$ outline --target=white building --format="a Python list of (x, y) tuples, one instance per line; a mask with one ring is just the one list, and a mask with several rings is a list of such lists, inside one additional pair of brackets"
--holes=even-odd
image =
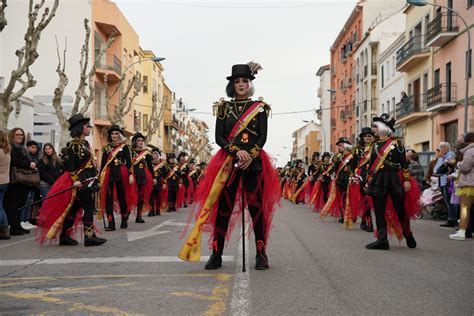
[(13, 110), (10, 114), (7, 129), (10, 130), (16, 127), (19, 127), (23, 129), (25, 133), (27, 141), (32, 139), (36, 140), (34, 136), (34, 126), (33, 122), (34, 112), (34, 107), (38, 105), (32, 99), (21, 97), (13, 103)]
[(405, 88), (405, 74), (397, 71), (396, 68), (396, 53), (399, 48), (405, 44), (405, 34), (401, 34), (385, 51), (382, 51), (377, 62), (378, 68), (380, 73), (378, 82), (379, 96), (379, 107), (378, 114), (387, 113), (395, 117), (395, 112), (396, 104), (400, 101), (401, 95)]
[[(384, 1), (384, 8), (378, 8), (377, 15), (373, 16), (374, 8), (368, 6), (364, 6), (364, 25), (368, 25), (363, 37), (361, 43), (354, 52), (354, 76), (353, 80), (355, 83), (355, 98), (353, 106), (355, 110), (356, 120), (356, 134), (359, 134), (362, 128), (370, 125), (373, 117), (377, 115), (379, 111), (379, 87), (378, 83), (381, 73), (378, 68), (377, 63), (380, 53), (386, 50), (405, 30), (405, 17), (401, 9), (405, 4), (405, 0), (395, 0), (391, 1)], [(374, 19), (370, 21), (366, 20), (366, 15)]]
[(331, 88), (331, 82), (330, 65), (328, 64), (319, 68), (316, 74), (320, 78), (319, 83), (319, 87), (317, 91), (317, 94), (320, 100), (318, 112), (318, 119), (321, 123), (321, 142), (320, 151), (323, 152), (328, 151), (330, 148), (331, 135), (330, 134), (330, 127), (331, 113), (330, 109), (331, 101), (331, 93), (327, 90)]
[[(23, 107), (17, 117), (12, 113), (9, 127), (17, 120), (21, 122), (20, 126), (26, 126), (31, 121), (31, 133), (34, 125), (33, 139), (41, 143), (54, 141), (59, 144), (60, 134), (55, 134), (60, 131), (58, 121), (51, 103), (54, 92), (59, 80), (56, 71), (58, 61), (56, 39), (58, 43), (61, 57), (67, 40), (66, 63), (66, 73), (70, 82), (65, 90), (63, 108), (71, 107), (80, 77), (80, 69), (79, 65), (81, 48), (84, 43), (85, 32), (84, 27), (84, 17), (92, 21), (92, 0), (83, 1), (61, 1), (59, 5), (55, 16), (43, 32), (37, 49), (39, 56), (35, 63), (30, 67), (30, 71), (37, 82), (36, 86), (26, 91), (24, 95), (25, 99), (34, 100), (34, 116), (32, 107), (30, 112)], [(18, 60), (14, 52), (24, 45), (24, 35), (28, 26), (28, 1), (10, 1), (6, 12), (8, 24), (0, 36), (0, 77), (4, 77), (5, 85), (9, 79), (11, 71), (17, 67)], [(89, 66), (92, 61), (93, 43), (92, 39), (94, 35), (92, 31), (90, 43)], [(46, 0), (44, 7), (52, 7), (53, 0)]]

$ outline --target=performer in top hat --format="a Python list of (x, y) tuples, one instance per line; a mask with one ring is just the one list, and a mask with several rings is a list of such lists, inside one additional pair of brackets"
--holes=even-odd
[(153, 168), (153, 176), (156, 181), (156, 183), (153, 188), (150, 198), (150, 210), (148, 214), (149, 217), (157, 216), (161, 215), (160, 209), (163, 202), (163, 196), (161, 193), (163, 185), (163, 174), (165, 165), (161, 158), (161, 152), (159, 148), (153, 145), (148, 145), (151, 149), (152, 160)]
[(324, 207), (328, 199), (328, 195), (329, 187), (331, 180), (331, 175), (333, 167), (333, 163), (331, 161), (331, 156), (329, 152), (324, 152), (322, 156), (322, 161), (320, 165), (320, 170), (310, 194), (309, 204), (313, 205), (314, 211), (319, 212)]
[[(55, 240), (60, 232), (60, 239), (59, 244), (65, 246), (74, 246), (79, 244), (73, 237), (74, 229), (80, 223), (76, 223), (77, 214), (81, 209), (83, 210), (82, 221), (84, 232), (84, 246), (97, 246), (106, 242), (107, 240), (96, 236), (93, 217), (93, 212), (95, 208), (93, 200), (93, 193), (98, 190), (98, 185), (96, 181), (96, 170), (93, 165), (93, 158), (92, 151), (88, 142), (85, 137), (89, 136), (92, 128), (90, 124), (90, 119), (85, 117), (81, 114), (76, 114), (71, 116), (68, 120), (70, 126), (69, 129), (72, 139), (67, 145), (68, 160), (66, 166), (66, 172), (56, 180), (48, 194), (51, 198), (44, 201), (40, 210), (38, 223), (40, 231), (38, 236), (38, 240), (41, 244), (47, 240)], [(65, 190), (64, 193), (53, 196), (55, 194)]]
[(307, 177), (303, 163), (304, 162), (300, 159), (295, 160), (296, 166), (293, 173), (292, 180), (292, 195), (290, 199), (294, 204), (304, 203), (305, 196), (304, 191), (305, 187), (308, 183), (305, 181)]
[[(232, 99), (228, 102), (222, 99), (215, 104), (214, 111), (217, 117), (216, 124), (216, 142), (221, 148), (209, 164), (207, 174), (201, 186), (199, 195), (196, 202), (199, 208), (194, 228), (179, 255), (182, 260), (195, 261), (200, 260), (200, 247), (201, 234), (203, 230), (212, 232), (212, 254), (204, 268), (208, 269), (216, 269), (222, 266), (222, 254), (226, 238), (228, 239), (239, 214), (242, 210), (237, 201), (241, 201), (241, 191), (245, 192), (245, 201), (252, 219), (257, 252), (255, 269), (269, 269), (266, 247), (273, 214), (280, 197), (278, 178), (274, 167), (263, 149), (267, 136), (267, 123), (270, 107), (261, 98), (257, 101), (250, 99), (254, 91), (252, 80), (260, 65), (252, 63), (232, 66), (232, 75), (228, 77), (227, 94)], [(238, 190), (239, 186), (244, 188), (246, 190)]]
[[(178, 156), (178, 162), (180, 178), (181, 186), (178, 195), (181, 197), (177, 199), (181, 201), (183, 201), (183, 207), (187, 209), (188, 203), (188, 198), (190, 194), (189, 190), (192, 190), (192, 182), (189, 177), (189, 169), (187, 159), (188, 156), (186, 152), (180, 152)], [(181, 204), (177, 204), (180, 206), (181, 208)]]
[(191, 205), (194, 201), (195, 197), (195, 195), (199, 182), (199, 170), (195, 165), (195, 161), (194, 159), (190, 159), (188, 164), (189, 170), (189, 176), (192, 182), (192, 186), (190, 192), (189, 200)]
[(370, 197), (366, 195), (365, 184), (367, 183), (368, 167), (370, 156), (371, 146), (374, 140), (374, 135), (372, 129), (368, 127), (364, 127), (361, 131), (358, 144), (355, 148), (353, 153), (354, 157), (353, 161), (354, 177), (352, 177), (349, 186), (349, 198), (350, 202), (346, 204), (350, 209), (350, 214), (360, 214), (362, 218), (360, 226), (361, 230), (365, 230), (368, 232), (374, 232), (371, 214), (371, 204)]
[(312, 162), (308, 168), (308, 176), (311, 177), (311, 186), (313, 186), (322, 171), (322, 165), (320, 159), (320, 153), (318, 152), (314, 152), (312, 158)]
[(165, 188), (165, 196), (167, 196), (168, 202), (168, 207), (167, 212), (177, 212), (176, 206), (177, 202), (177, 195), (179, 188), (180, 175), (179, 174), (179, 166), (177, 163), (176, 157), (174, 153), (168, 153), (167, 156), (167, 162), (165, 166), (164, 173), (164, 180), (163, 180)]
[(367, 245), (366, 249), (376, 249), (389, 250), (389, 243), (387, 237), (387, 217), (389, 220), (389, 224), (397, 234), (398, 239), (403, 235), (409, 248), (415, 248), (417, 245), (410, 227), (410, 218), (419, 212), (420, 208), (419, 200), (420, 196), (420, 192), (415, 181), (410, 175), (405, 154), (405, 149), (401, 141), (394, 137), (394, 128), (395, 120), (385, 113), (378, 117), (373, 118), (372, 130), (378, 139), (372, 147), (369, 165), (368, 178), (368, 192), (372, 197), (374, 208), (378, 233), (376, 241)]
[(136, 223), (145, 223), (142, 217), (143, 209), (149, 207), (150, 196), (156, 181), (153, 176), (154, 173), (152, 161), (152, 156), (146, 148), (145, 139), (146, 139), (144, 135), (138, 132), (132, 138), (132, 147), (133, 151), (132, 164), (134, 168), (134, 172), (137, 192), (138, 196), (137, 208)]
[(102, 148), (102, 153), (100, 179), (100, 214), (102, 217), (105, 209), (107, 215), (108, 225), (105, 230), (112, 231), (116, 230), (113, 211), (115, 205), (120, 205), (121, 223), (120, 228), (128, 228), (127, 220), (130, 209), (136, 207), (136, 203), (137, 198), (134, 186), (134, 179), (130, 146), (125, 143), (123, 138), (124, 132), (118, 125), (112, 125), (108, 131), (108, 144)]

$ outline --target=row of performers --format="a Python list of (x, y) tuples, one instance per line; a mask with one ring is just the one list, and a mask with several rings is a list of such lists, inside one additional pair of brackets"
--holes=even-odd
[(336, 144), (339, 152), (332, 157), (327, 151), (321, 156), (317, 152), (313, 154), (312, 162), (306, 173), (301, 160), (297, 161), (293, 169), (289, 164), (280, 173), (280, 181), (283, 197), (296, 204), (305, 203), (309, 205), (324, 218), (329, 215), (336, 217), (344, 228), (351, 228), (356, 219), (361, 216), (360, 228), (369, 232), (374, 232), (374, 227), (372, 219), (372, 211), (374, 211), (376, 220), (376, 233), (377, 241), (367, 245), (367, 249), (389, 249), (388, 234), (395, 235), (400, 241), (404, 236), (408, 247), (415, 248), (416, 242), (410, 227), (410, 221), (420, 210), (420, 189), (415, 180), (410, 176), (403, 143), (394, 136), (394, 128), (395, 120), (387, 114), (383, 114), (373, 119), (372, 128), (366, 127), (362, 129), (357, 146), (353, 146), (347, 137), (341, 137)]
[(98, 192), (99, 202), (99, 218), (107, 217), (108, 223), (105, 229), (109, 231), (115, 230), (114, 210), (120, 211), (121, 219), (120, 227), (124, 229), (128, 227), (128, 220), (131, 213), (136, 213), (135, 223), (144, 223), (142, 214), (148, 211), (148, 216), (160, 215), (162, 208), (172, 213), (178, 207), (185, 207), (193, 201), (194, 191), (205, 171), (205, 163), (195, 166), (193, 160), (187, 161), (187, 155), (184, 151), (177, 156), (172, 153), (167, 155), (166, 162), (161, 159), (161, 152), (158, 147), (147, 145), (145, 136), (138, 132), (132, 137), (131, 146), (126, 144), (123, 129), (113, 124), (108, 131), (108, 144), (103, 147), (99, 174), (94, 165), (92, 150), (86, 139), (92, 128), (88, 119), (79, 114), (75, 114), (69, 119), (71, 140), (67, 145), (66, 171), (55, 183), (48, 194), (39, 212), (39, 228), (37, 238), (40, 243), (59, 239), (59, 245), (71, 246), (78, 245), (78, 241), (74, 239), (82, 218), (85, 246), (97, 246), (105, 243), (106, 239), (97, 236), (93, 218), (95, 208), (94, 195)]

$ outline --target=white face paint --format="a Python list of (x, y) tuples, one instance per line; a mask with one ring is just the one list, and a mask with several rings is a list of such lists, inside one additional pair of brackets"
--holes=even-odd
[(238, 78), (234, 80), (234, 87), (236, 99), (243, 99), (248, 98), (251, 87), (251, 83), (250, 79), (246, 78)]

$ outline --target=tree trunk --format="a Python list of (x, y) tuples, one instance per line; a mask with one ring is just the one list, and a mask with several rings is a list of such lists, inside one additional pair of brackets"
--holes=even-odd
[(71, 138), (69, 132), (69, 124), (61, 124), (61, 136), (60, 140), (59, 149), (66, 147), (67, 142), (70, 141)]
[(10, 113), (7, 109), (2, 99), (0, 99), (0, 129), (7, 129), (8, 122)]

